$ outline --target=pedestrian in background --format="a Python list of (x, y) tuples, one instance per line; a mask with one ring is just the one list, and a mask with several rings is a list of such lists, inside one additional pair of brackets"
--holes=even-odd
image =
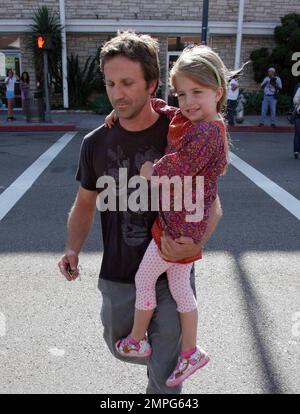
[(21, 92), (22, 106), (24, 115), (28, 121), (30, 117), (29, 111), (30, 109), (29, 99), (30, 97), (30, 78), (28, 72), (24, 71), (21, 76), (20, 81), (20, 88)]
[(262, 103), (260, 123), (259, 126), (263, 126), (266, 118), (269, 107), (270, 107), (271, 117), (271, 126), (275, 128), (276, 126), (275, 119), (276, 121), (276, 110), (277, 96), (278, 92), (282, 89), (282, 82), (280, 78), (276, 74), (276, 69), (272, 67), (268, 69), (268, 76), (264, 78), (263, 82), (261, 84), (261, 88), (263, 88), (264, 94)]
[(235, 115), (238, 102), (239, 90), (239, 83), (238, 81), (241, 75), (237, 74), (229, 81), (228, 87), (227, 100), (227, 117), (228, 123), (229, 125), (234, 126), (235, 122)]
[(244, 96), (239, 100), (240, 94), (239, 81), (244, 72), (245, 67), (250, 63), (250, 61), (246, 61), (239, 70), (235, 71), (229, 80), (227, 90), (227, 107), (226, 118), (229, 125), (234, 126), (235, 122), (241, 123), (236, 120), (236, 112), (239, 101), (242, 105), (242, 101), (246, 102)]
[(295, 126), (294, 145), (294, 156), (297, 160), (299, 158), (300, 148), (300, 84), (294, 96), (293, 101), (293, 102), (295, 106)]
[(8, 111), (7, 120), (11, 121), (16, 119), (13, 117), (13, 113), (15, 94), (15, 83), (17, 82), (17, 78), (14, 74), (12, 69), (9, 69), (7, 73), (7, 77), (5, 79), (6, 91), (6, 95)]

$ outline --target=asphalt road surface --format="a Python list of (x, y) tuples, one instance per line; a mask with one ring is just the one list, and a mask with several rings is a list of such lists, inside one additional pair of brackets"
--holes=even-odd
[[(57, 264), (64, 248), (67, 214), (74, 200), (78, 185), (74, 178), (83, 131), (69, 137), (52, 161), (53, 151), (40, 159), (63, 135), (58, 133), (0, 133), (0, 207), (5, 202), (8, 210), (0, 221), (0, 393), (144, 393), (146, 384), (146, 368), (117, 361), (110, 355), (103, 340), (100, 319), (101, 296), (97, 289), (97, 284), (102, 254), (101, 229), (97, 213), (93, 229), (81, 254), (82, 279), (70, 284), (58, 273)], [(183, 393), (300, 393), (300, 222), (296, 215), (300, 197), (300, 161), (292, 158), (292, 134), (246, 134), (233, 134), (232, 153), (255, 169), (251, 179), (238, 168), (238, 162), (230, 166), (228, 174), (220, 180), (219, 191), (223, 209), (223, 218), (205, 250), (204, 258), (196, 264), (199, 311), (199, 342), (210, 354), (211, 362), (186, 381)], [(22, 194), (10, 207), (5, 193), (9, 188)], [(39, 159), (40, 163), (29, 171), (31, 175), (37, 174), (35, 181), (28, 186), (28, 178), (21, 175)], [(274, 189), (280, 189), (277, 200), (270, 195)], [(268, 179), (264, 188), (260, 187), (262, 176)]]

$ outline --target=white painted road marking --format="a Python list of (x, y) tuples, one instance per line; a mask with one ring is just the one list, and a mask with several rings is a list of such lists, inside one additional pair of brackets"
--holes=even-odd
[(33, 184), (43, 172), (56, 157), (65, 147), (72, 139), (78, 132), (67, 132), (54, 144), (45, 152), (29, 167), (25, 171), (5, 190), (0, 194), (0, 222), (6, 215), (14, 206), (19, 200), (30, 188)]
[(300, 220), (300, 201), (257, 170), (248, 164), (236, 155), (230, 151), (230, 160), (232, 165), (246, 176), (259, 187), (263, 190), (299, 220)]

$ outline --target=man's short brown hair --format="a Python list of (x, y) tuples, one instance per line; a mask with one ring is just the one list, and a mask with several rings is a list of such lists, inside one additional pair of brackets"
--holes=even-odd
[(141, 35), (134, 32), (130, 32), (126, 31), (126, 32), (121, 33), (104, 44), (100, 54), (100, 67), (103, 74), (104, 72), (104, 66), (107, 61), (116, 56), (123, 56), (133, 61), (140, 62), (144, 73), (144, 77), (148, 87), (151, 81), (157, 81), (157, 89), (160, 77), (159, 58), (158, 54), (159, 52), (159, 46), (157, 41), (148, 35)]

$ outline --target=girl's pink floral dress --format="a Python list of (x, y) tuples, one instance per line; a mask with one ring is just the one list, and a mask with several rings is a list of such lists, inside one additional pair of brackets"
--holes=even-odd
[[(168, 142), (166, 153), (154, 166), (154, 171), (153, 175), (170, 177), (179, 176), (183, 180), (184, 176), (191, 176), (193, 185), (191, 195), (194, 204), (196, 200), (196, 176), (204, 176), (204, 213), (202, 221), (192, 222), (186, 221), (186, 216), (192, 213), (184, 209), (184, 202), (182, 211), (174, 211), (174, 192), (171, 187), (170, 211), (163, 211), (161, 196), (159, 202), (159, 214), (152, 228), (152, 236), (160, 250), (160, 241), (163, 231), (167, 233), (174, 239), (184, 236), (190, 237), (196, 242), (201, 241), (207, 226), (209, 215), (209, 210), (217, 195), (217, 184), (218, 178), (224, 171), (228, 163), (227, 154), (226, 128), (222, 119), (208, 122), (204, 121), (194, 124), (182, 115), (178, 108), (169, 107), (163, 100), (153, 98), (152, 105), (154, 110), (160, 114), (164, 114), (171, 119), (168, 136)], [(199, 256), (182, 260), (177, 263), (189, 263), (202, 258), (202, 253)]]

